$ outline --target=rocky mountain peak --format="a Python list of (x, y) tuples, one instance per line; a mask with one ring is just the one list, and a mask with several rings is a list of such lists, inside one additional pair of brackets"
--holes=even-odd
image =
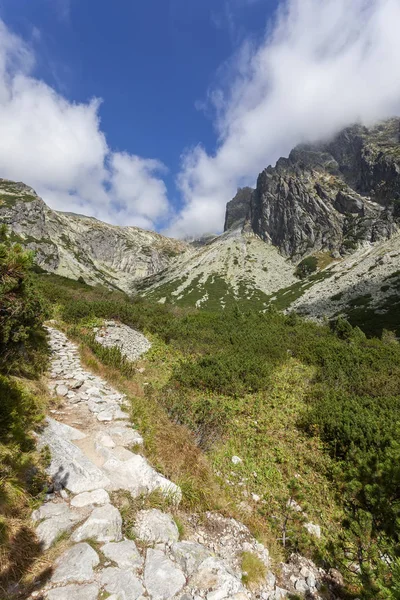
[(341, 256), (362, 245), (390, 238), (398, 229), (400, 190), (400, 120), (395, 118), (370, 128), (357, 125), (345, 129), (329, 142), (295, 147), (287, 158), (280, 158), (274, 167), (270, 166), (259, 175), (256, 189), (250, 199), (250, 220), (253, 231), (266, 241), (278, 247), (284, 255), (297, 259), (316, 251), (329, 251)]
[(224, 231), (237, 227), (242, 227), (244, 224), (249, 214), (251, 201), (254, 189), (249, 187), (245, 187), (237, 189), (237, 193), (231, 201), (227, 203), (225, 220)]

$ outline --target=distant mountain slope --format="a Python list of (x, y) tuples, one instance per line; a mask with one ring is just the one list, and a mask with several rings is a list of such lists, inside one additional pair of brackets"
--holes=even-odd
[(36, 252), (36, 263), (45, 270), (75, 279), (82, 277), (88, 283), (102, 283), (131, 292), (134, 281), (154, 274), (168, 266), (172, 259), (183, 252), (192, 252), (191, 247), (186, 243), (168, 238), (156, 233), (133, 227), (120, 227), (107, 224), (93, 218), (71, 213), (62, 213), (51, 210), (33, 190), (22, 183), (17, 183), (2, 179), (0, 183), (0, 222), (6, 223), (12, 231), (14, 240), (19, 241)]
[(294, 275), (295, 266), (278, 252), (271, 244), (266, 244), (256, 235), (243, 233), (240, 228), (231, 230), (215, 238), (192, 254), (185, 254), (179, 257), (164, 271), (139, 283), (137, 289), (139, 293), (163, 302), (167, 301), (180, 305), (207, 308), (224, 308), (240, 300), (261, 309), (267, 307), (268, 295), (297, 281)]

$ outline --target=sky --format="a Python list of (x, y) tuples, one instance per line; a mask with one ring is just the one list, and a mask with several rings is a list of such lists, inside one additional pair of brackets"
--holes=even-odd
[(118, 225), (133, 225), (179, 237), (194, 236), (222, 230), (225, 207), (240, 185), (255, 185), (258, 173), (299, 143), (327, 138), (353, 122), (371, 123), (400, 113), (400, 0), (177, 0), (149, 0), (145, 2), (93, 0), (0, 0), (0, 176), (32, 185), (51, 208), (90, 215)]

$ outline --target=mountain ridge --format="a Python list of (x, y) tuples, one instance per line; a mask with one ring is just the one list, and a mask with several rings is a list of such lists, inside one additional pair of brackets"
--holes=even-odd
[[(358, 297), (364, 297), (364, 308), (379, 313), (397, 311), (398, 288), (396, 274), (400, 267), (400, 118), (394, 118), (369, 128), (359, 125), (348, 127), (327, 142), (300, 145), (293, 149), (287, 158), (280, 158), (274, 167), (269, 166), (260, 173), (256, 188), (239, 188), (234, 198), (227, 203), (224, 230), (221, 235), (208, 234), (190, 244), (133, 227), (117, 227), (83, 215), (53, 211), (25, 184), (0, 180), (0, 220), (8, 224), (15, 239), (36, 252), (36, 261), (42, 269), (94, 284), (99, 283), (161, 302), (208, 309), (223, 309), (238, 303), (264, 311), (272, 305), (284, 310), (296, 310), (313, 318), (333, 317), (353, 313)], [(389, 308), (385, 290), (392, 296)]]

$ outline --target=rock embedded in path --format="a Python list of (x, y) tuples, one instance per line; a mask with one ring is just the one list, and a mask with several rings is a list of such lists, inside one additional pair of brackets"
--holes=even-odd
[(46, 596), (46, 600), (97, 600), (99, 593), (99, 586), (95, 583), (84, 585), (79, 585), (75, 584), (57, 588), (51, 590), (47, 592)]
[(70, 509), (66, 502), (48, 502), (32, 513), (32, 519), (34, 522), (41, 521), (36, 528), (36, 534), (44, 550), (48, 550), (61, 534), (70, 531), (73, 527), (87, 516), (87, 512)]
[(52, 583), (64, 584), (69, 583), (81, 583), (93, 581), (94, 575), (93, 568), (99, 564), (99, 557), (93, 548), (88, 543), (80, 543), (75, 545), (60, 556), (54, 566), (56, 567), (51, 579)]
[(125, 540), (120, 542), (110, 542), (101, 547), (101, 551), (108, 559), (114, 562), (122, 569), (137, 569), (141, 567), (143, 563), (143, 559), (138, 550), (134, 541), (129, 540)]
[(116, 445), (124, 446), (124, 447), (133, 445), (138, 444), (143, 444), (143, 440), (142, 436), (138, 432), (127, 425), (123, 424), (115, 424), (107, 427), (107, 431), (108, 435), (112, 438)]
[(164, 513), (157, 509), (152, 509), (148, 510), (143, 510), (138, 512), (134, 528), (134, 532), (138, 539), (144, 542), (151, 543), (170, 543), (177, 542), (179, 538), (179, 532), (176, 524), (172, 517)]
[(73, 541), (78, 542), (88, 539), (93, 539), (100, 542), (105, 542), (120, 541), (122, 538), (122, 518), (117, 508), (112, 505), (107, 505), (94, 509), (89, 517), (73, 534), (71, 538)]
[(102, 469), (111, 481), (109, 488), (114, 491), (121, 490), (129, 490), (132, 496), (136, 498), (143, 494), (149, 494), (154, 491), (159, 490), (167, 497), (171, 497), (174, 502), (179, 503), (182, 495), (180, 488), (157, 472), (152, 468), (143, 456), (134, 454), (129, 460), (120, 460), (115, 456), (110, 457), (103, 465)]
[(115, 594), (118, 599), (129, 600), (136, 600), (142, 596), (145, 591), (139, 578), (132, 573), (132, 571), (113, 567), (109, 567), (100, 573), (100, 582), (107, 592)]
[(153, 600), (167, 600), (174, 597), (186, 584), (186, 579), (182, 571), (160, 550), (149, 549), (147, 552), (144, 573), (144, 580), (147, 591)]
[(85, 491), (90, 491), (108, 486), (110, 482), (104, 473), (90, 461), (80, 449), (68, 439), (72, 428), (68, 428), (66, 435), (68, 437), (62, 437), (64, 429), (55, 420), (48, 420), (48, 425), (42, 433), (39, 442), (39, 448), (49, 447), (51, 454), (51, 463), (47, 471), (52, 478), (56, 486), (60, 489), (64, 487), (73, 493), (78, 494)]
[(102, 506), (100, 505), (110, 504), (110, 499), (109, 495), (107, 491), (103, 489), (99, 489), (91, 492), (83, 492), (75, 496), (71, 501), (70, 506), (79, 508), (96, 505)]

